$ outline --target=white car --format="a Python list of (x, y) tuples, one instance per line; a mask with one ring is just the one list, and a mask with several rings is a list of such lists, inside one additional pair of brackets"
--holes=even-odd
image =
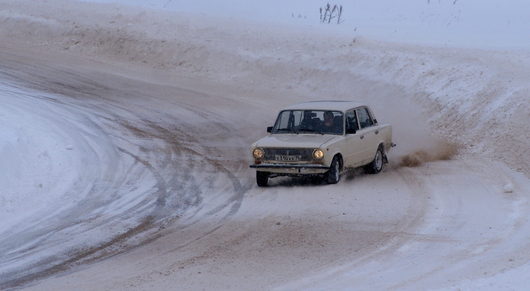
[(278, 176), (303, 176), (307, 175), (324, 178), (328, 183), (333, 184), (339, 182), (341, 174), (345, 168), (353, 168), (363, 166), (370, 173), (379, 173), (387, 161), (387, 153), (394, 145), (392, 141), (392, 127), (387, 124), (379, 124), (370, 108), (364, 104), (347, 101), (312, 101), (293, 105), (281, 110), (273, 127), (266, 128), (269, 135), (255, 142), (251, 147), (252, 158), (254, 163), (249, 166), (256, 169), (256, 179), (258, 186), (267, 186), (269, 179)]

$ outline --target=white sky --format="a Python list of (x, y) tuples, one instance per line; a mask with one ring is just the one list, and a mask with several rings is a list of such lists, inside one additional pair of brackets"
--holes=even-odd
[(209, 0), (87, 0), (93, 2), (115, 2), (161, 9), (208, 14), (217, 16), (302, 25), (312, 27), (319, 24), (319, 8), (328, 3), (342, 5), (344, 22), (339, 25), (333, 25), (333, 29), (357, 36), (362, 36), (381, 40), (455, 46), (494, 48), (530, 48), (530, 0), (406, 0), (402, 1), (390, 0), (351, 0), (337, 1), (305, 0), (270, 0), (264, 1), (230, 0), (219, 1)]

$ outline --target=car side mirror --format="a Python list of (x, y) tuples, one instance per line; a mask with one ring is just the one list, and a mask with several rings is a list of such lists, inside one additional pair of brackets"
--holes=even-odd
[(378, 123), (377, 119), (374, 119), (373, 122), (375, 124), (377, 124)]
[(267, 132), (270, 133), (271, 133), (273, 128), (274, 127), (270, 126), (268, 127), (267, 128)]
[(346, 134), (355, 134), (356, 132), (357, 131), (353, 128), (349, 128), (347, 129), (346, 130)]

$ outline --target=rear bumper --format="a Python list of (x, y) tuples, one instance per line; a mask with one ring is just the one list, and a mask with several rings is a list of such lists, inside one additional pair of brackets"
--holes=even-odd
[(280, 174), (291, 174), (295, 175), (312, 174), (321, 174), (325, 173), (329, 170), (328, 166), (317, 164), (254, 164), (249, 167), (254, 168), (261, 171)]

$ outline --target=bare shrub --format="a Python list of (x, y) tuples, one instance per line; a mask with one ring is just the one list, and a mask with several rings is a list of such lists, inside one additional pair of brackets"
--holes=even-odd
[(324, 7), (320, 7), (319, 12), (320, 10), (320, 22), (323, 23), (331, 23), (332, 20), (336, 19), (336, 23), (339, 24), (343, 22), (342, 18), (342, 13), (343, 9), (342, 5), (333, 4), (327, 3)]

